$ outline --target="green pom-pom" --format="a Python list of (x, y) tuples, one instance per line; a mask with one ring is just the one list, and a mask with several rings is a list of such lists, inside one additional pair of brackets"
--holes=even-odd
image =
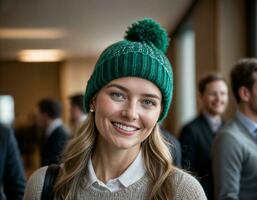
[(169, 39), (166, 30), (161, 27), (159, 23), (158, 23), (152, 19), (148, 18), (144, 19), (136, 22), (131, 25), (126, 32), (125, 40), (126, 39), (130, 41), (141, 41), (150, 42), (163, 52), (165, 53), (168, 47)]

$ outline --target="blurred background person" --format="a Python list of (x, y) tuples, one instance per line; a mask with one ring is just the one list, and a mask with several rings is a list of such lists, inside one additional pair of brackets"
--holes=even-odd
[(34, 168), (38, 168), (38, 148), (41, 144), (41, 133), (40, 129), (37, 124), (37, 117), (35, 112), (32, 112), (28, 114), (27, 119), (27, 123), (25, 123), (19, 126), (15, 127), (15, 130), (14, 130), (18, 145), (24, 164), (24, 167), (26, 171), (26, 175), (28, 176)]
[(194, 173), (198, 177), (200, 182), (202, 185), (209, 200), (214, 199), (213, 190), (214, 190), (212, 174), (211, 161), (211, 146), (214, 138), (217, 132), (222, 126), (224, 123), (222, 116), (227, 106), (228, 100), (228, 88), (226, 83), (224, 79), (220, 74), (214, 73), (209, 73), (202, 78), (199, 82), (198, 88), (199, 90), (202, 107), (201, 113), (194, 119), (183, 127), (181, 132), (180, 139), (181, 144), (182, 148), (182, 167)]
[(24, 191), (25, 187), (25, 176), (23, 164), (21, 160), (20, 153), (18, 148), (17, 143), (12, 130), (0, 124), (0, 199), (15, 200), (22, 200), (23, 198)]
[(61, 111), (62, 111), (60, 102), (56, 100), (48, 98), (44, 99), (42, 99), (38, 104), (38, 122), (40, 126), (44, 129), (43, 139), (41, 151), (41, 166), (43, 166), (53, 164), (58, 164), (59, 162), (59, 158), (62, 152), (69, 137), (69, 133), (68, 132), (64, 126), (62, 121), (61, 118)]
[(70, 103), (70, 117), (71, 131), (72, 135), (76, 134), (83, 123), (86, 120), (87, 116), (87, 115), (83, 108), (83, 94), (76, 94), (69, 97)]
[(238, 109), (234, 117), (220, 132), (215, 139), (213, 145), (213, 170), (215, 190), (215, 199), (220, 200), (230, 199), (237, 200), (257, 200), (257, 169), (256, 171), (257, 163), (257, 58), (246, 58), (238, 61), (231, 72), (231, 84), (233, 93), (238, 104)]

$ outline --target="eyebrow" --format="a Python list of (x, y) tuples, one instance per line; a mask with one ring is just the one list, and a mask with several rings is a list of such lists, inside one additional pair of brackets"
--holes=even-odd
[[(109, 84), (111, 85), (107, 85), (106, 88), (116, 87), (117, 88), (126, 92), (128, 92), (130, 91), (126, 88), (118, 84)], [(158, 95), (147, 93), (143, 93), (145, 94), (141, 94), (146, 97), (155, 98), (161, 100), (161, 99)]]

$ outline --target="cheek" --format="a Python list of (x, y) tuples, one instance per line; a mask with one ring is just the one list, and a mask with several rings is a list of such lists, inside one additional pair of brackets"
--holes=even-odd
[(158, 120), (160, 112), (152, 112), (145, 114), (141, 115), (141, 119), (144, 125), (144, 127), (150, 129), (154, 127)]
[(222, 99), (225, 104), (229, 103), (228, 102), (228, 97), (225, 97)]
[(111, 116), (116, 113), (118, 113), (119, 109), (119, 104), (111, 100), (108, 96), (104, 95), (100, 95), (96, 100), (95, 107), (95, 115), (96, 119), (103, 118)]
[(209, 105), (213, 103), (214, 98), (210, 97), (206, 97), (203, 99), (203, 102), (205, 105)]

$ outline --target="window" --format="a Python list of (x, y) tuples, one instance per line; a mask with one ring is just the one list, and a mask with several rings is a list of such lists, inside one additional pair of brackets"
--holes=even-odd
[(186, 123), (190, 120), (195, 116), (197, 112), (196, 105), (196, 97), (195, 74), (195, 36), (193, 30), (188, 29), (181, 32), (178, 36), (176, 46), (177, 46), (176, 55), (176, 68), (177, 76), (175, 85), (177, 94), (177, 99), (178, 101), (176, 113), (177, 127), (180, 127)]
[(0, 95), (0, 122), (7, 125), (11, 125), (13, 123), (14, 119), (14, 100), (12, 96), (8, 95)]

